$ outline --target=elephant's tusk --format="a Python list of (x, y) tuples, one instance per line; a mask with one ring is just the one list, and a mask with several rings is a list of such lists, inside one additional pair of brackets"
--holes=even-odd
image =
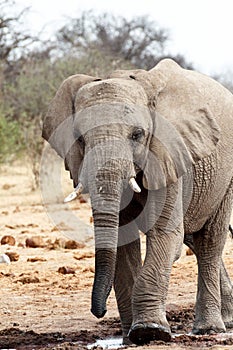
[(83, 186), (80, 182), (75, 188), (73, 192), (71, 193), (64, 199), (64, 203), (65, 203), (69, 202), (73, 200), (81, 194), (83, 190)]
[(130, 177), (129, 184), (131, 188), (134, 192), (139, 193), (141, 192), (141, 189), (137, 183), (134, 177), (132, 177), (131, 179)]

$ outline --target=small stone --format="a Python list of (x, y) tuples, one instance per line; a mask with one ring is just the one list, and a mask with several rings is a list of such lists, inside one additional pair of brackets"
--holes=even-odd
[(16, 206), (14, 210), (13, 209), (13, 213), (16, 213), (21, 212), (20, 208), (18, 207), (20, 206)]
[(2, 211), (2, 213), (1, 211), (2, 215), (9, 215), (9, 212), (7, 211)]
[(82, 205), (82, 203), (87, 203), (87, 200), (81, 196), (79, 197), (79, 201)]
[(49, 248), (52, 249), (65, 248), (66, 240), (63, 238), (56, 238), (54, 242), (49, 244)]
[(56, 226), (54, 226), (51, 230), (51, 232), (54, 232), (59, 231), (59, 228)]
[(38, 224), (30, 223), (26, 226), (32, 228), (36, 228), (40, 226)]
[(85, 244), (77, 242), (78, 241), (73, 240), (70, 240), (66, 241), (65, 245), (65, 249), (80, 249), (85, 247)]
[(11, 229), (15, 229), (15, 226), (7, 224), (6, 223), (5, 227)]
[(9, 257), (10, 261), (18, 261), (20, 256), (19, 254), (15, 252), (9, 252), (11, 251), (4, 253)]
[(19, 325), (19, 323), (15, 322), (13, 322), (13, 327), (18, 327)]
[(19, 233), (24, 234), (31, 232), (28, 230), (23, 229), (25, 230), (20, 230), (22, 231)]
[(82, 260), (88, 258), (92, 258), (96, 255), (92, 252), (85, 252), (81, 254), (79, 253), (77, 253), (73, 255), (74, 259), (78, 260)]
[(64, 266), (63, 267), (59, 267), (58, 272), (58, 273), (65, 274), (75, 274), (75, 269), (73, 268), (68, 267)]
[(14, 237), (10, 235), (6, 235), (2, 237), (1, 241), (1, 245), (3, 245), (7, 244), (13, 246), (15, 245), (16, 241)]
[(23, 284), (38, 283), (40, 282), (39, 278), (35, 276), (25, 276), (21, 277), (21, 278), (17, 280), (17, 282), (21, 282)]
[(28, 257), (27, 262), (39, 262), (37, 261), (42, 262), (48, 261), (47, 260), (47, 259), (40, 257), (32, 257), (34, 258), (29, 258)]
[(194, 254), (192, 250), (189, 248), (187, 248), (186, 251), (186, 255), (189, 256), (193, 255)]
[(40, 236), (34, 236), (30, 238), (27, 238), (25, 242), (27, 248), (28, 247), (33, 248), (44, 247), (45, 245), (43, 238)]
[(2, 187), (3, 190), (9, 190), (10, 188), (15, 186), (16, 185), (4, 184)]

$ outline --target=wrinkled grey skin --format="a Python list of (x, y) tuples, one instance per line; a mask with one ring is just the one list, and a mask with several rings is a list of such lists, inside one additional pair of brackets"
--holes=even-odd
[[(232, 285), (221, 258), (230, 219), (232, 205), (233, 151), (233, 95), (210, 78), (194, 72), (183, 70), (172, 60), (162, 60), (152, 71), (117, 71), (105, 80), (83, 75), (75, 75), (63, 82), (51, 104), (43, 125), (43, 136), (65, 161), (66, 169), (70, 171), (75, 187), (80, 180), (90, 194), (94, 220), (96, 252), (95, 277), (92, 296), (92, 313), (99, 318), (106, 313), (106, 301), (113, 284), (115, 290), (125, 342), (131, 341), (137, 344), (147, 343), (154, 339), (170, 340), (171, 335), (165, 312), (165, 307), (170, 274), (173, 262), (178, 258), (183, 241), (195, 251), (198, 264), (198, 288), (193, 332), (197, 334), (225, 331), (225, 326), (233, 323), (233, 298)], [(147, 234), (147, 248), (145, 262), (141, 262), (139, 230)], [(133, 193), (127, 181), (134, 176), (141, 189), (141, 193)]]

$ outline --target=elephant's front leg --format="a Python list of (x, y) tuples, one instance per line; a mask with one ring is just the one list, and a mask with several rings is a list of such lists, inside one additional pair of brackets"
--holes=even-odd
[(151, 230), (147, 235), (147, 249), (145, 262), (141, 272), (135, 284), (134, 288), (132, 301), (133, 315), (133, 323), (130, 332), (129, 337), (132, 342), (138, 344), (144, 344), (154, 340), (160, 340), (169, 341), (171, 338), (170, 328), (166, 318), (166, 301), (170, 275), (172, 264), (177, 254), (177, 247), (181, 247), (183, 240), (183, 234), (180, 232), (166, 232)]
[(122, 243), (118, 246), (117, 253), (117, 259), (114, 286), (121, 322), (123, 337), (123, 343), (128, 344), (129, 342), (128, 333), (132, 323), (132, 306), (131, 301), (133, 285), (140, 271), (142, 266), (141, 261), (140, 238), (133, 238), (132, 242), (124, 244), (124, 242), (119, 242)]

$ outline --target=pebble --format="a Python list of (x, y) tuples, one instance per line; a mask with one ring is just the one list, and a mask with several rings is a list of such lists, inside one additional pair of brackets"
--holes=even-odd
[(1, 241), (1, 245), (3, 245), (7, 244), (13, 246), (15, 245), (16, 241), (14, 237), (10, 235), (6, 235), (2, 237)]

